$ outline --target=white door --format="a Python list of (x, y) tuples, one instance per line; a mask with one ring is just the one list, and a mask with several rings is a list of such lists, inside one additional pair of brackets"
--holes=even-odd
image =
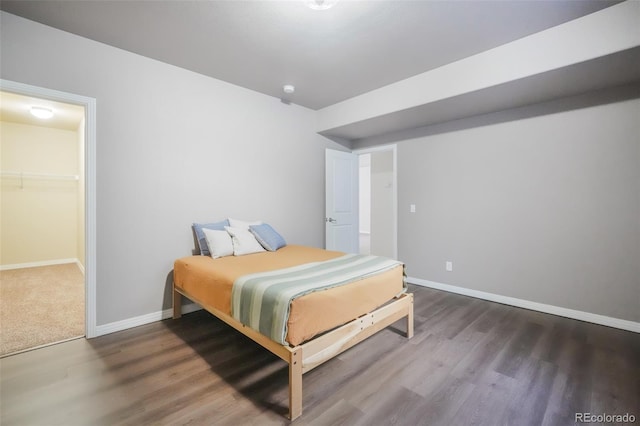
[(358, 183), (359, 165), (358, 156), (352, 153), (326, 149), (326, 173), (325, 177), (326, 203), (325, 221), (326, 237), (326, 249), (351, 253), (359, 253), (358, 206)]

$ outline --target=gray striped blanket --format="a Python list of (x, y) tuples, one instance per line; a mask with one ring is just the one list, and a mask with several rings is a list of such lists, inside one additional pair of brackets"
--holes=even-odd
[(403, 263), (383, 257), (363, 255), (348, 254), (328, 261), (310, 263), (274, 271), (251, 274), (240, 277), (234, 282), (232, 289), (232, 316), (243, 324), (284, 345), (287, 332), (287, 323), (291, 301), (306, 294), (342, 285), (389, 270)]

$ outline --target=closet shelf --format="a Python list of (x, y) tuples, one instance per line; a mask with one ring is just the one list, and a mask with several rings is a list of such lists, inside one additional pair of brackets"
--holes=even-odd
[(31, 179), (56, 180), (69, 180), (78, 181), (79, 179), (78, 175), (49, 174), (45, 173), (33, 173), (10, 171), (1, 171), (0, 173), (1, 177), (6, 178)]

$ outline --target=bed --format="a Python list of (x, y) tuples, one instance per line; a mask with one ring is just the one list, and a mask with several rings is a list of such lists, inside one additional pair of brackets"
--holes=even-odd
[[(209, 312), (287, 362), (289, 370), (289, 418), (293, 420), (302, 414), (302, 375), (400, 319), (406, 318), (408, 339), (413, 336), (413, 295), (406, 292), (403, 267), (401, 263), (371, 256), (367, 257), (303, 246), (288, 245), (276, 251), (269, 251), (242, 256), (231, 256), (214, 259), (208, 256), (190, 256), (176, 260), (174, 266), (173, 303), (173, 319), (180, 318), (182, 295), (197, 303)], [(305, 284), (305, 291), (290, 300), (284, 299), (275, 304), (286, 305), (286, 315), (271, 315), (271, 305), (261, 301), (273, 288), (294, 280), (293, 276), (316, 277), (325, 285), (319, 289)], [(361, 264), (357, 267), (345, 266), (347, 262)], [(257, 286), (249, 296), (250, 284)]]

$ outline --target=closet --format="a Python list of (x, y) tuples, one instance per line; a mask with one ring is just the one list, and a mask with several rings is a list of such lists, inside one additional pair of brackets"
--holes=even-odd
[[(84, 111), (82, 107), (43, 100), (2, 92), (0, 112), (0, 171), (1, 183), (0, 206), (0, 265), (2, 306), (0, 356), (84, 335), (84, 178)], [(46, 119), (31, 116), (30, 108), (35, 105), (43, 105), (54, 113), (54, 117)]]

